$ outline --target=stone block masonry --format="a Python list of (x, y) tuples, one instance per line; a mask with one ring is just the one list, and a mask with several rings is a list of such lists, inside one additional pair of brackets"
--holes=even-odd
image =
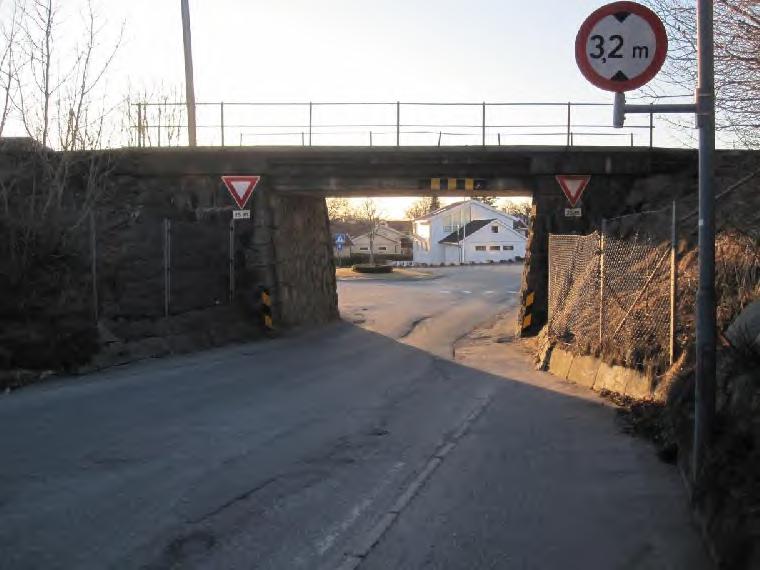
[[(318, 325), (339, 318), (334, 267), (325, 201), (321, 196), (276, 195), (265, 176), (246, 207), (252, 211), (251, 219), (236, 220), (231, 232), (233, 201), (221, 181), (221, 173), (259, 173), (255, 164), (246, 171), (191, 173), (173, 172), (160, 175), (141, 175), (139, 170), (124, 169), (118, 150), (98, 158), (103, 168), (93, 200), (94, 240), (87, 222), (76, 228), (66, 242), (79, 262), (68, 266), (75, 276), (67, 281), (77, 290), (76, 320), (77, 335), (47, 325), (55, 320), (43, 310), (18, 315), (29, 322), (23, 323), (7, 311), (0, 311), (1, 328), (11, 336), (0, 335), (0, 369), (59, 369), (62, 361), (70, 371), (86, 365), (96, 367), (175, 352), (183, 352), (256, 337), (264, 333), (260, 316), (261, 290), (268, 289), (272, 300), (272, 319), (275, 331)], [(67, 208), (77, 213), (83, 209), (87, 170), (71, 167), (67, 183)], [(76, 358), (61, 359), (51, 347), (51, 338), (79, 336), (100, 340), (74, 351), (66, 344), (66, 351), (77, 353)], [(19, 187), (14, 190), (22, 197), (27, 183), (14, 170), (2, 168), (0, 178)], [(36, 307), (50, 306), (60, 321), (61, 303), (36, 299)], [(92, 289), (91, 261), (94, 242), (97, 300)], [(30, 160), (65, 160), (60, 154), (48, 153), (38, 159), (30, 152)], [(29, 303), (22, 298), (7, 301), (9, 306), (24, 306)], [(167, 233), (170, 244), (167, 281), (165, 258)], [(60, 294), (59, 287), (50, 287), (46, 294)], [(231, 237), (235, 252), (230, 260)]]
[(160, 234), (164, 219), (171, 220), (171, 247), (169, 309), (170, 316), (228, 304), (238, 307), (241, 319), (259, 324), (260, 290), (268, 289), (272, 298), (272, 318), (275, 330), (322, 324), (338, 318), (336, 285), (325, 202), (322, 197), (280, 196), (273, 193), (264, 178), (247, 206), (252, 212), (251, 219), (234, 221), (234, 298), (230, 304), (230, 219), (232, 215), (232, 202), (218, 176), (192, 175), (159, 179), (113, 176), (98, 212), (99, 218), (110, 219), (113, 230), (99, 237), (102, 253), (102, 315), (113, 322), (112, 331), (118, 338), (121, 332), (119, 322), (162, 318), (164, 310), (163, 242)]

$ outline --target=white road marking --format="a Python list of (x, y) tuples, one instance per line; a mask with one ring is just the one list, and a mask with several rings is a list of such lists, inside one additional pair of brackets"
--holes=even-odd
[(399, 496), (396, 502), (380, 521), (362, 538), (355, 543), (354, 547), (346, 552), (343, 562), (338, 570), (354, 570), (359, 567), (373, 549), (430, 477), (442, 463), (447, 455), (454, 449), (459, 441), (483, 412), (490, 402), (493, 395), (485, 395), (478, 398), (479, 402), (470, 412), (447, 441), (442, 443), (426, 464), (424, 468), (407, 487), (405, 491)]
[(489, 290), (482, 293), (485, 295), (490, 295), (495, 293), (495, 291)]
[(464, 291), (460, 291), (464, 294), (471, 294), (471, 291), (466, 290), (462, 290)]
[(439, 293), (444, 294), (450, 294), (451, 292), (452, 291), (444, 290), (440, 290)]
[(372, 504), (383, 489), (388, 485), (391, 480), (404, 466), (405, 462), (396, 462), (391, 468), (377, 487), (362, 501), (352, 508), (347, 517), (331, 528), (327, 535), (315, 543), (315, 548), (321, 557), (333, 546), (337, 539), (351, 527), (365, 510)]

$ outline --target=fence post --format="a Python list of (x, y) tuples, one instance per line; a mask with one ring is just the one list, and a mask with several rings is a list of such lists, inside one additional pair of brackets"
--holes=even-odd
[(653, 118), (653, 112), (654, 111), (650, 110), (649, 117), (649, 145), (650, 149), (653, 148), (653, 131), (654, 127)]
[(501, 146), (501, 142), (500, 133), (497, 133), (497, 136), (498, 146)]
[(171, 277), (171, 221), (165, 218), (163, 223), (164, 237), (163, 241), (164, 265), (164, 316), (169, 317), (170, 303)]
[(309, 113), (308, 134), (308, 138), (309, 146), (312, 146), (312, 125), (313, 107), (313, 103), (309, 101)]
[(234, 300), (235, 294), (235, 220), (231, 218), (229, 226), (229, 299), (231, 304)]
[(634, 134), (632, 131), (630, 134), (630, 139), (631, 147), (634, 147)]
[(94, 320), (98, 323), (99, 317), (99, 303), (97, 281), (97, 256), (96, 225), (94, 212), (90, 212), (89, 220), (90, 240), (91, 266), (92, 295)]
[(604, 342), (604, 324), (605, 320), (604, 307), (605, 300), (604, 296), (605, 278), (605, 240), (607, 228), (607, 220), (602, 218), (601, 227), (599, 265), (599, 272), (600, 274), (599, 281), (599, 344), (601, 349)]
[(369, 132), (369, 139), (370, 147), (374, 146), (373, 145), (373, 134), (371, 130)]
[(158, 109), (158, 114), (156, 130), (157, 138), (157, 146), (161, 148), (161, 106), (159, 106)]
[(672, 367), (675, 361), (676, 343), (677, 315), (677, 242), (678, 238), (677, 233), (677, 201), (674, 200), (672, 206), (671, 241), (671, 257), (670, 280), (670, 322), (669, 355), (669, 363)]
[(225, 145), (225, 133), (224, 110), (224, 102), (220, 102), (220, 126), (221, 142), (221, 146), (224, 147)]
[(482, 146), (486, 146), (486, 104), (484, 101), (482, 104)]
[(137, 102), (137, 146), (140, 147), (142, 146), (142, 104)]
[(142, 146), (146, 147), (148, 144), (147, 140), (149, 135), (149, 130), (148, 115), (147, 113), (148, 109), (148, 105), (144, 102), (142, 109), (143, 116), (142, 137)]
[(571, 108), (572, 104), (569, 102), (567, 104), (567, 141), (567, 146), (572, 146), (571, 122)]
[(400, 146), (400, 102), (397, 101), (396, 106), (396, 130), (397, 140), (396, 147)]

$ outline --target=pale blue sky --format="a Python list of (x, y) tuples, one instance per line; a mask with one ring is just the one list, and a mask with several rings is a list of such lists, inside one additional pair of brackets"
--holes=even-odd
[[(576, 68), (572, 50), (575, 34), (584, 17), (603, 3), (596, 0), (535, 0), (528, 2), (509, 0), (322, 0), (191, 0), (197, 96), (201, 100), (238, 100), (287, 99), (430, 100), (607, 99), (584, 80)], [(105, 5), (111, 4), (128, 22), (127, 58), (122, 61), (135, 82), (182, 82), (181, 29), (179, 25), (179, 0), (132, 0), (127, 3), (114, 0), (99, 0)]]

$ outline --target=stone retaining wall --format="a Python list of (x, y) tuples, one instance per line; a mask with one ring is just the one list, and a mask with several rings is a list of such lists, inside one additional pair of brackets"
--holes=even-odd
[[(77, 369), (96, 352), (100, 354), (89, 366), (100, 366), (168, 352), (182, 352), (259, 336), (264, 332), (260, 318), (261, 290), (267, 289), (272, 299), (273, 324), (276, 331), (325, 323), (338, 318), (336, 285), (325, 199), (319, 197), (274, 194), (265, 176), (249, 202), (252, 219), (234, 221), (234, 298), (230, 298), (230, 225), (233, 203), (218, 175), (177, 173), (160, 176), (142, 176), (113, 169), (102, 155), (98, 155), (98, 167), (102, 169), (93, 203), (97, 294), (97, 321), (92, 276), (92, 237), (89, 219), (69, 231), (66, 246), (77, 263), (67, 263), (67, 286), (74, 292), (67, 296), (76, 299), (76, 319), (59, 331), (51, 317), (75, 308), (73, 302), (64, 300), (54, 275), (47, 276), (49, 264), (43, 260), (33, 279), (52, 282), (44, 290), (50, 299), (41, 298), (36, 287), (34, 301), (41, 310), (12, 312), (13, 306), (29, 306), (28, 299), (9, 299), (9, 290), (0, 312), (0, 369)], [(17, 150), (13, 162), (0, 152), (0, 178), (22, 196), (28, 183), (28, 168), (12, 168), (12, 164), (31, 164), (63, 160), (57, 153), (31, 153), (19, 159)], [(86, 157), (77, 156), (69, 169), (65, 209), (79, 216), (88, 174)], [(169, 316), (165, 315), (164, 221), (170, 221), (171, 233)], [(63, 358), (64, 353), (76, 354), (76, 358)], [(25, 276), (22, 283), (28, 283), (33, 276)], [(56, 342), (61, 338), (72, 339), (66, 343)]]
[(662, 396), (656, 391), (652, 379), (643, 373), (622, 366), (610, 365), (595, 357), (576, 355), (569, 351), (554, 347), (549, 358), (548, 367), (549, 372), (560, 378), (586, 387), (598, 392), (607, 391), (631, 397), (635, 399), (658, 399)]

